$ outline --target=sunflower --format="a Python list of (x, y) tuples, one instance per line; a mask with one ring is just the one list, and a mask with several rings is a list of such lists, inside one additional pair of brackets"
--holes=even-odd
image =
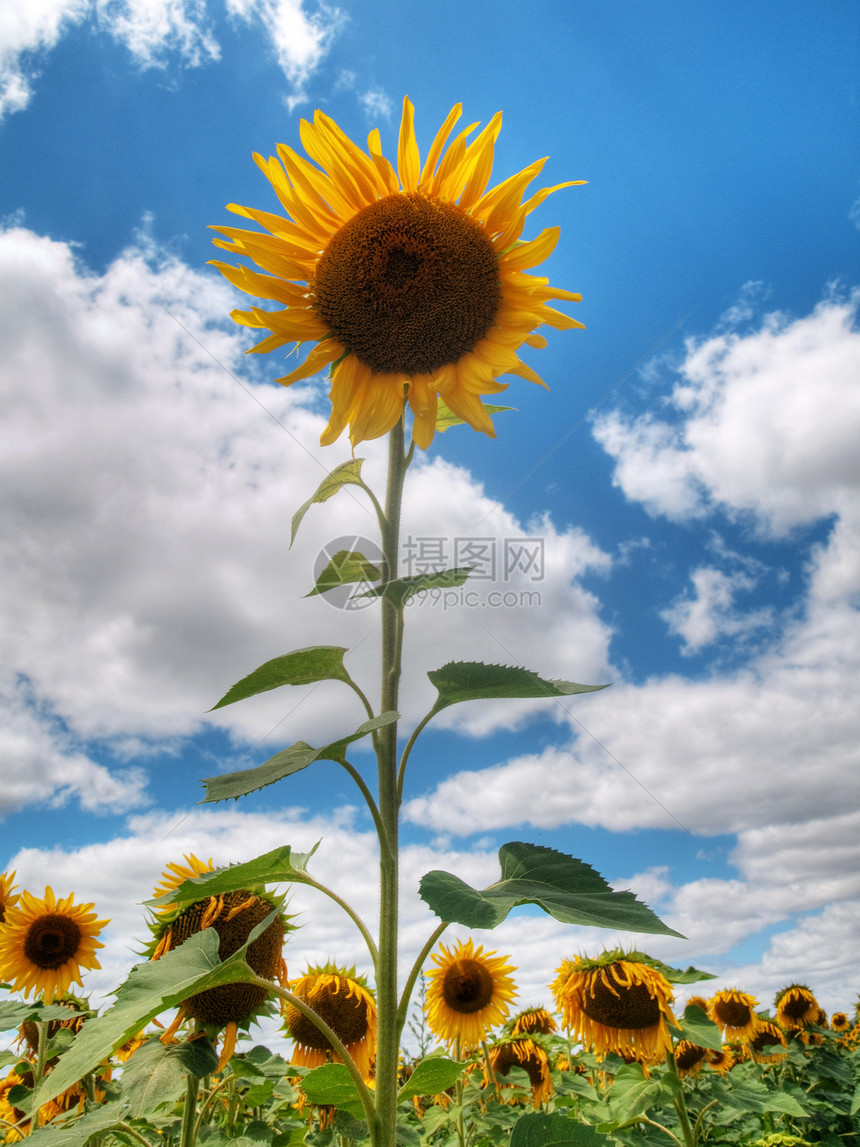
[(815, 996), (806, 985), (794, 984), (780, 990), (775, 997), (776, 1021), (783, 1029), (803, 1029), (819, 1023), (821, 1010)]
[[(212, 858), (207, 861), (201, 861), (192, 852), (184, 856), (185, 865), (174, 862), (168, 864), (162, 875), (161, 880), (155, 887), (153, 893), (153, 899), (157, 899), (177, 889), (187, 880), (214, 871), (214, 866)], [(159, 914), (163, 915), (172, 911), (177, 905), (170, 904), (159, 906), (157, 910)]]
[(674, 1047), (674, 1057), (676, 1066), (681, 1077), (698, 1074), (707, 1058), (706, 1049), (688, 1040), (681, 1040)]
[(770, 1020), (757, 1019), (755, 1036), (747, 1043), (754, 1058), (760, 1062), (770, 1063), (779, 1062), (787, 1052), (787, 1041), (785, 1035), (779, 1026)]
[(847, 1014), (842, 1012), (836, 1012), (831, 1015), (831, 1028), (836, 1032), (843, 1033), (851, 1028), (851, 1023)]
[(16, 873), (13, 871), (0, 874), (0, 925), (4, 922), (8, 910), (16, 905), (20, 897), (13, 894), (15, 886), (14, 881)]
[(667, 1023), (677, 1024), (671, 1009), (673, 994), (669, 981), (638, 953), (625, 954), (615, 949), (593, 959), (578, 957), (563, 962), (551, 987), (565, 1026), (588, 1047), (600, 1055), (611, 1051), (622, 1057), (647, 1062), (662, 1060), (673, 1048)]
[(685, 1009), (692, 1007), (697, 1007), (707, 1015), (709, 1014), (709, 1010), (708, 1001), (703, 997), (699, 995), (692, 995), (685, 1004)]
[(553, 1090), (548, 1057), (544, 1049), (529, 1038), (521, 1038), (497, 1043), (489, 1051), (489, 1061), (494, 1075), (504, 1077), (515, 1067), (522, 1068), (527, 1073), (531, 1085), (533, 1102), (535, 1109), (550, 1098)]
[(440, 952), (432, 957), (437, 966), (426, 972), (428, 985), (424, 1007), (429, 1027), (444, 1043), (453, 1044), (459, 1039), (461, 1051), (465, 1053), (481, 1044), (488, 1031), (504, 1022), (508, 1015), (510, 1002), (517, 992), (510, 974), (516, 969), (493, 951), (484, 953), (482, 945), (474, 949), (471, 938), (465, 942), (460, 941), (452, 950), (440, 944)]
[(285, 217), (231, 204), (228, 209), (262, 226), (269, 234), (232, 227), (213, 227), (225, 237), (214, 244), (257, 265), (265, 273), (212, 261), (233, 285), (257, 298), (272, 299), (284, 309), (231, 312), (237, 323), (272, 332), (252, 350), (263, 353), (294, 343), (315, 342), (304, 363), (277, 381), (287, 386), (331, 366), (331, 416), (320, 442), (330, 445), (349, 424), (352, 445), (386, 434), (401, 419), (406, 395), (413, 415), (413, 439), (426, 450), (435, 434), (439, 398), (456, 417), (493, 437), (494, 428), (481, 398), (507, 389), (496, 377), (510, 373), (544, 385), (516, 354), (521, 345), (546, 346), (546, 340), (533, 332), (543, 324), (562, 330), (583, 325), (547, 305), (548, 299), (580, 300), (581, 295), (549, 286), (548, 280), (525, 273), (549, 257), (560, 231), (549, 227), (529, 243), (519, 241), (528, 214), (568, 182), (542, 189), (522, 203), (522, 195), (546, 162), (541, 159), (488, 191), (495, 142), (501, 127), (500, 112), (470, 144), (471, 125), (446, 144), (463, 108), (458, 103), (447, 116), (422, 166), (415, 135), (412, 103), (404, 98), (396, 171), (382, 154), (379, 131), (370, 132), (366, 154), (321, 110), (300, 126), (301, 141), (313, 164), (283, 144), (277, 148), (280, 159), (253, 157), (269, 180), (285, 212)]
[(551, 1013), (542, 1007), (534, 1007), (522, 1011), (508, 1023), (512, 1035), (529, 1035), (536, 1033), (548, 1035), (557, 1031), (557, 1024)]
[(725, 1046), (720, 1049), (708, 1049), (706, 1053), (708, 1064), (713, 1070), (722, 1075), (726, 1075), (737, 1062), (734, 1053), (730, 1047)]
[[(70, 993), (65, 993), (62, 997), (54, 1001), (55, 1005), (68, 1009), (70, 1018), (63, 1020), (52, 1020), (47, 1023), (47, 1039), (52, 1041), (61, 1029), (69, 1029), (75, 1036), (80, 1031), (86, 1020), (93, 1017), (96, 1013), (90, 1010), (87, 1001), (79, 998)], [(38, 1049), (39, 1031), (37, 1023), (27, 1020), (19, 1028), (18, 1046), (26, 1045), (30, 1055), (35, 1056)]]
[[(338, 1037), (364, 1078), (370, 1077), (376, 1052), (377, 1014), (375, 1000), (363, 977), (357, 976), (354, 968), (347, 970), (330, 965), (322, 967), (309, 967), (305, 974), (290, 985), (290, 990), (317, 1014)], [(285, 1029), (296, 1044), (291, 1062), (297, 1066), (314, 1067), (339, 1058), (328, 1039), (315, 1024), (289, 1002), (285, 1007)]]
[(92, 904), (74, 905), (74, 893), (57, 901), (51, 888), (46, 886), (44, 899), (40, 899), (25, 891), (21, 895), (19, 903), (9, 907), (0, 935), (0, 977), (10, 982), (12, 989), (41, 995), (47, 1004), (67, 991), (72, 981), (82, 986), (81, 971), (101, 968), (94, 951), (104, 945), (96, 939), (101, 929), (110, 921), (97, 919)]
[(748, 1042), (755, 1037), (757, 1019), (754, 1011), (759, 1001), (754, 997), (735, 989), (728, 989), (717, 992), (708, 1002), (708, 1013), (715, 1024), (723, 1030), (724, 1039)]

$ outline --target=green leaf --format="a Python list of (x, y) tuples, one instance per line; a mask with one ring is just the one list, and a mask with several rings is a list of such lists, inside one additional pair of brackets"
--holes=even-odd
[(140, 1047), (124, 1066), (122, 1076), (122, 1099), (128, 1118), (144, 1118), (166, 1105), (171, 1105), (183, 1092), (186, 1086), (186, 1068), (177, 1052), (179, 1045), (165, 1046), (158, 1037), (154, 1037)]
[(145, 903), (156, 908), (165, 904), (190, 904), (209, 897), (262, 885), (305, 881), (308, 877), (307, 864), (318, 846), (318, 842), (307, 854), (293, 853), (289, 845), (280, 846), (250, 861), (225, 867), (187, 879), (175, 889)]
[(311, 1103), (333, 1105), (348, 1112), (356, 1118), (364, 1118), (364, 1109), (357, 1088), (346, 1066), (339, 1063), (328, 1063), (312, 1070), (301, 1080), (300, 1087)]
[(663, 1090), (659, 1081), (644, 1078), (640, 1065), (631, 1065), (620, 1070), (614, 1078), (609, 1098), (610, 1109), (615, 1120), (619, 1124), (626, 1123), (642, 1115), (660, 1099)]
[(685, 1039), (700, 1047), (712, 1050), (722, 1050), (722, 1039), (721, 1032), (718, 1026), (714, 1024), (703, 1010), (695, 1005), (688, 1005), (679, 1026), (681, 1039)]
[(557, 1112), (552, 1114), (528, 1113), (518, 1119), (511, 1132), (510, 1147), (563, 1147), (568, 1144), (577, 1147), (606, 1147), (607, 1140), (590, 1126), (576, 1121)]
[(453, 1086), (466, 1069), (467, 1064), (441, 1057), (428, 1057), (419, 1062), (398, 1094), (398, 1102), (417, 1096), (440, 1094)]
[(800, 1118), (808, 1118), (809, 1114), (794, 1097), (783, 1091), (775, 1091), (764, 1086), (753, 1080), (747, 1080), (742, 1083), (733, 1082), (731, 1088), (720, 1082), (714, 1082), (711, 1094), (721, 1102), (718, 1111), (717, 1122), (722, 1123), (749, 1113), (761, 1114), (776, 1111)]
[(341, 464), (328, 473), (312, 497), (305, 502), (293, 516), (292, 521), (290, 546), (294, 542), (299, 526), (305, 515), (312, 505), (326, 501), (346, 485), (363, 485), (360, 474), (363, 459), (353, 458)]
[(437, 712), (446, 707), (463, 701), (479, 699), (529, 698), (557, 697), (603, 690), (607, 685), (592, 686), (559, 680), (541, 678), (537, 674), (520, 667), (489, 665), (478, 662), (451, 662), (438, 669), (428, 673), (428, 677), (437, 690), (439, 695), (434, 707)]
[(378, 581), (382, 573), (377, 566), (358, 551), (341, 550), (335, 553), (318, 578), (313, 589), (305, 597), (317, 595), (349, 583)]
[(93, 1138), (122, 1123), (125, 1118), (122, 1106), (118, 1102), (102, 1106), (98, 1106), (87, 1112), (80, 1118), (65, 1126), (50, 1125), (38, 1129), (30, 1136), (30, 1140), (37, 1139), (39, 1144), (43, 1144), (47, 1147), (82, 1147)]
[[(467, 421), (454, 414), (439, 398), (436, 425), (436, 430), (443, 433), (454, 426), (465, 425)], [(514, 411), (518, 408), (506, 406), (497, 406), (484, 403), (484, 410), (490, 415), (508, 411)]]
[(371, 589), (360, 596), (367, 597), (384, 597), (400, 607), (416, 594), (434, 588), (450, 588), (462, 585), (472, 572), (473, 567), (458, 567), (447, 570), (421, 574), (395, 579), (377, 587)]
[(611, 928), (627, 931), (685, 937), (668, 927), (630, 891), (616, 891), (588, 864), (550, 848), (512, 841), (498, 851), (502, 878), (485, 889), (478, 891), (450, 873), (436, 870), (424, 876), (420, 884), (420, 895), (439, 918), (447, 923), (458, 923), (470, 928), (493, 928), (503, 921), (514, 907), (534, 903), (563, 923)]
[(228, 691), (209, 712), (258, 694), (285, 685), (302, 685), (324, 680), (350, 681), (349, 675), (343, 665), (343, 656), (347, 651), (346, 647), (319, 646), (300, 649), (268, 661), (232, 686)]
[(42, 1022), (53, 1020), (67, 1020), (76, 1013), (67, 1008), (56, 1005), (43, 1006), (40, 1002), (29, 1003), (10, 1000), (5, 1000), (0, 1005), (0, 1031), (16, 1029), (25, 1021)]
[(215, 929), (209, 928), (192, 936), (181, 945), (156, 961), (136, 965), (115, 994), (117, 1002), (111, 1009), (86, 1023), (78, 1034), (70, 1050), (61, 1057), (52, 1071), (41, 1082), (26, 1108), (29, 1112), (44, 1104), (82, 1078), (163, 1011), (176, 1007), (190, 996), (218, 985), (251, 981), (255, 976), (244, 960), (245, 950), (270, 924), (278, 912), (274, 911), (253, 929), (246, 942), (234, 955), (220, 963), (218, 957), (219, 937)]
[(207, 778), (203, 782), (207, 792), (200, 803), (208, 803), (228, 799), (235, 799), (267, 786), (302, 770), (318, 760), (343, 761), (347, 746), (381, 727), (399, 719), (399, 713), (390, 711), (363, 723), (354, 733), (318, 750), (302, 741), (280, 752), (261, 765), (254, 768)]

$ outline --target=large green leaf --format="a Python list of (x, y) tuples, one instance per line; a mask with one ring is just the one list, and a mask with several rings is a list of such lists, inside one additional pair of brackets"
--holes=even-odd
[(0, 1001), (0, 1031), (16, 1029), (27, 1020), (34, 1022), (56, 1020), (69, 1020), (71, 1013), (69, 1008), (53, 1005), (44, 1006), (39, 1002), (28, 1003), (11, 1000)]
[(209, 897), (269, 884), (301, 882), (308, 878), (307, 863), (316, 851), (317, 843), (308, 854), (294, 853), (289, 845), (280, 846), (250, 861), (221, 868), (187, 879), (176, 888), (158, 898), (145, 902), (150, 906), (157, 908), (166, 904), (190, 904)]
[(206, 794), (200, 803), (209, 803), (227, 799), (235, 799), (267, 786), (304, 769), (318, 760), (330, 760), (342, 762), (348, 745), (366, 736), (381, 727), (397, 720), (400, 714), (390, 711), (363, 723), (354, 733), (320, 749), (316, 749), (304, 742), (300, 742), (276, 754), (260, 766), (204, 779)]
[(512, 1129), (510, 1140), (510, 1147), (582, 1147), (606, 1147), (607, 1139), (593, 1128), (557, 1112), (551, 1114), (529, 1113), (520, 1117)]
[(441, 920), (474, 928), (493, 928), (503, 921), (514, 906), (536, 904), (553, 917), (565, 923), (610, 928), (626, 931), (684, 937), (661, 922), (657, 916), (630, 891), (616, 891), (588, 864), (550, 848), (512, 841), (499, 850), (501, 878), (484, 890), (477, 890), (452, 874), (442, 871), (429, 872), (420, 882), (420, 895)]
[(484, 664), (479, 662), (451, 662), (427, 674), (439, 695), (434, 707), (437, 712), (448, 706), (468, 700), (558, 697), (603, 690), (608, 685), (590, 686), (566, 681), (542, 678), (535, 673), (520, 667)]
[(451, 569), (398, 578), (369, 590), (360, 596), (369, 597), (384, 597), (400, 607), (416, 594), (435, 588), (452, 588), (462, 585), (472, 572), (473, 567), (457, 567)]
[(422, 1060), (418, 1063), (398, 1094), (398, 1102), (417, 1096), (433, 1095), (442, 1093), (454, 1085), (466, 1069), (467, 1064), (441, 1057), (432, 1056)]
[(721, 1124), (751, 1113), (760, 1114), (777, 1111), (794, 1117), (809, 1118), (809, 1113), (793, 1096), (784, 1091), (777, 1091), (767, 1087), (750, 1078), (740, 1083), (733, 1082), (731, 1086), (715, 1081), (712, 1085), (712, 1095), (720, 1101), (716, 1114), (716, 1121)]
[(380, 568), (357, 551), (341, 550), (334, 554), (326, 566), (319, 575), (313, 588), (305, 597), (317, 595), (346, 584), (378, 581), (381, 575)]
[[(183, 1051), (194, 1045), (180, 1044), (163, 1045), (158, 1037), (154, 1037), (138, 1049), (124, 1066), (122, 1074), (122, 1099), (128, 1118), (144, 1118), (173, 1103), (181, 1096), (185, 1088), (188, 1072)], [(202, 1071), (193, 1073), (199, 1078), (208, 1072), (214, 1072), (217, 1067), (218, 1057), (207, 1038), (193, 1041), (205, 1045), (210, 1054), (207, 1058), (208, 1066)]]
[(290, 546), (294, 542), (299, 526), (305, 515), (312, 505), (325, 502), (346, 485), (363, 485), (360, 475), (363, 459), (352, 458), (336, 467), (326, 475), (315, 492), (294, 514), (292, 520)]
[(623, 1124), (645, 1113), (660, 1100), (663, 1090), (659, 1081), (644, 1078), (640, 1065), (630, 1065), (619, 1070), (614, 1078), (609, 1096), (610, 1109), (616, 1123)]
[(286, 685), (302, 685), (324, 680), (350, 681), (349, 675), (343, 665), (343, 656), (347, 651), (346, 647), (318, 646), (300, 649), (268, 661), (233, 685), (223, 697), (211, 708), (210, 712), (243, 699)]
[(712, 1022), (704, 1011), (695, 1005), (687, 1005), (683, 1017), (679, 1022), (680, 1038), (685, 1039), (700, 1047), (719, 1051), (722, 1047), (722, 1039), (721, 1032), (718, 1026)]
[(97, 1106), (66, 1126), (57, 1126), (52, 1124), (34, 1131), (30, 1139), (45, 1147), (82, 1147), (95, 1137), (124, 1122), (127, 1116), (121, 1103), (112, 1103), (104, 1106)]
[(338, 1063), (328, 1063), (314, 1069), (302, 1078), (300, 1086), (310, 1102), (316, 1104), (332, 1105), (347, 1111), (356, 1118), (364, 1117), (364, 1107), (353, 1079), (345, 1065)]
[(128, 1040), (161, 1012), (176, 1007), (190, 996), (218, 985), (251, 981), (255, 975), (244, 961), (245, 950), (269, 925), (277, 913), (273, 912), (252, 931), (244, 945), (233, 956), (220, 963), (218, 957), (219, 935), (211, 928), (192, 936), (177, 948), (167, 953), (157, 961), (136, 965), (116, 992), (116, 1003), (111, 1009), (86, 1023), (78, 1034), (70, 1050), (61, 1057), (55, 1067), (41, 1082), (27, 1106), (28, 1111), (34, 1110), (68, 1088), (110, 1056), (113, 1050)]

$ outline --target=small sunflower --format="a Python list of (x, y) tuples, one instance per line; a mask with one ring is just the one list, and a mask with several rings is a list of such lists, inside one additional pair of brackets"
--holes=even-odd
[[(338, 1037), (364, 1078), (370, 1077), (376, 1052), (377, 1014), (375, 1000), (363, 977), (356, 975), (354, 968), (347, 970), (330, 965), (309, 968), (304, 975), (290, 984), (290, 990), (319, 1016)], [(296, 1044), (291, 1063), (298, 1066), (314, 1067), (339, 1058), (325, 1035), (291, 1003), (285, 1005), (285, 1029)]]
[(101, 928), (110, 921), (97, 919), (92, 904), (74, 904), (74, 893), (58, 901), (50, 887), (46, 887), (44, 898), (40, 899), (25, 891), (21, 895), (19, 903), (9, 908), (0, 935), (0, 977), (8, 981), (14, 990), (41, 995), (46, 1003), (66, 992), (73, 981), (82, 986), (81, 971), (101, 968), (94, 951), (104, 946), (97, 938)]
[(424, 1007), (429, 1027), (442, 1040), (450, 1045), (459, 1040), (461, 1049), (464, 1053), (480, 1045), (488, 1032), (504, 1022), (508, 1015), (510, 1002), (517, 993), (511, 974), (515, 968), (493, 952), (484, 953), (483, 946), (474, 947), (471, 938), (451, 950), (440, 944), (440, 952), (432, 957), (437, 966), (426, 972), (428, 985)]
[(611, 1051), (626, 1059), (650, 1062), (661, 1060), (673, 1049), (667, 1023), (677, 1024), (671, 1009), (673, 994), (669, 981), (639, 953), (624, 954), (616, 949), (594, 959), (579, 957), (563, 962), (551, 987), (565, 1026), (599, 1056)]
[(547, 1009), (540, 1007), (534, 1007), (522, 1011), (508, 1023), (512, 1035), (530, 1035), (534, 1033), (548, 1035), (557, 1031), (557, 1024), (553, 1016)]
[[(187, 880), (214, 871), (214, 864), (212, 858), (207, 861), (201, 861), (192, 852), (184, 856), (184, 864), (173, 862), (168, 864), (162, 875), (161, 880), (155, 887), (153, 893), (153, 899), (157, 899), (177, 889)], [(157, 910), (160, 915), (166, 914), (175, 909), (176, 905), (169, 904), (159, 906)]]
[(703, 996), (697, 995), (692, 995), (687, 1001), (685, 1005), (685, 1009), (691, 1007), (697, 1007), (707, 1015), (709, 1014), (709, 1008), (708, 1001)]
[(330, 445), (349, 424), (352, 445), (386, 434), (402, 417), (405, 395), (413, 414), (413, 440), (426, 450), (435, 434), (439, 399), (457, 416), (492, 437), (495, 430), (481, 398), (507, 389), (496, 377), (511, 373), (543, 385), (542, 380), (517, 357), (523, 342), (541, 348), (547, 340), (533, 333), (541, 324), (565, 330), (583, 325), (547, 305), (549, 299), (581, 300), (578, 294), (549, 286), (548, 280), (525, 273), (548, 258), (558, 239), (559, 228), (548, 228), (530, 242), (519, 241), (528, 214), (568, 182), (540, 190), (522, 203), (522, 195), (546, 162), (538, 161), (488, 191), (495, 143), (502, 124), (500, 112), (470, 144), (465, 141), (477, 125), (464, 129), (445, 147), (463, 108), (458, 103), (444, 120), (422, 167), (415, 135), (412, 103), (404, 99), (396, 170), (382, 154), (379, 131), (370, 132), (367, 153), (351, 141), (334, 121), (318, 110), (300, 129), (302, 143), (313, 164), (285, 145), (277, 145), (279, 159), (254, 156), (285, 210), (285, 217), (231, 204), (228, 209), (258, 224), (268, 233), (221, 226), (214, 244), (254, 263), (264, 272), (213, 262), (233, 285), (255, 297), (274, 300), (283, 310), (232, 311), (236, 323), (272, 332), (252, 350), (263, 353), (291, 344), (316, 343), (303, 364), (276, 381), (286, 386), (330, 367), (332, 412), (321, 442)]
[(806, 985), (794, 984), (780, 990), (775, 997), (776, 1022), (785, 1029), (803, 1029), (819, 1023), (821, 1010), (817, 1001), (811, 990)]
[(847, 1014), (842, 1012), (836, 1012), (831, 1015), (831, 1029), (839, 1033), (843, 1033), (851, 1028), (851, 1023)]
[[(75, 1036), (80, 1031), (86, 1020), (93, 1017), (96, 1013), (90, 1010), (87, 1001), (79, 998), (70, 993), (65, 993), (62, 997), (54, 1001), (55, 1005), (69, 1009), (69, 1018), (65, 1020), (50, 1020), (47, 1025), (47, 1039), (52, 1040), (61, 1029), (69, 1029)], [(35, 1056), (37, 1052), (39, 1035), (38, 1025), (32, 1021), (24, 1021), (19, 1030), (18, 1046), (26, 1045), (31, 1055)]]
[(16, 873), (13, 871), (0, 874), (0, 925), (4, 922), (8, 910), (16, 905), (20, 897), (14, 894), (15, 885), (14, 881)]
[(688, 1040), (681, 1040), (675, 1045), (674, 1052), (675, 1063), (681, 1077), (698, 1074), (707, 1059), (706, 1049)]
[(779, 1026), (772, 1021), (759, 1019), (757, 1022), (755, 1035), (748, 1043), (750, 1051), (755, 1059), (760, 1062), (770, 1063), (779, 1062), (787, 1052), (787, 1041), (785, 1035)]
[(530, 1038), (521, 1038), (499, 1042), (490, 1049), (489, 1060), (494, 1074), (503, 1078), (509, 1074), (511, 1068), (518, 1067), (526, 1071), (531, 1085), (533, 1102), (536, 1109), (549, 1099), (553, 1092), (553, 1088), (547, 1052)]
[(730, 1041), (749, 1041), (755, 1037), (757, 1020), (754, 1009), (758, 1006), (758, 1000), (753, 996), (735, 989), (727, 989), (717, 992), (708, 1002), (708, 1013), (716, 1025), (722, 1029), (724, 1037)]
[(724, 1075), (728, 1073), (737, 1061), (735, 1056), (731, 1048), (725, 1046), (720, 1049), (708, 1049), (706, 1053), (708, 1065), (719, 1074)]

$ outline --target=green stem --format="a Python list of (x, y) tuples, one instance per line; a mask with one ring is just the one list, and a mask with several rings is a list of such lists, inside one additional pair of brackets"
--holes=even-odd
[[(463, 1106), (463, 1090), (462, 1073), (457, 1079), (455, 1086), (455, 1091), (457, 1110), (457, 1129), (458, 1147), (465, 1147), (465, 1128)], [(461, 1043), (459, 1035), (455, 1042), (455, 1057), (457, 1062), (461, 1062)]]
[(418, 724), (409, 739), (403, 751), (400, 763), (397, 784), (397, 788), (398, 800), (402, 800), (406, 766), (412, 749), (418, 737), (429, 722), (438, 711), (435, 706), (433, 707)]
[(116, 1125), (116, 1129), (121, 1131), (126, 1134), (135, 1139), (146, 1147), (152, 1147), (152, 1143), (135, 1130), (132, 1126), (125, 1122), (121, 1122)]
[(366, 943), (375, 969), (378, 961), (378, 950), (372, 935), (362, 919), (354, 909), (334, 891), (313, 878), (306, 874), (302, 882), (303, 883), (319, 891), (341, 907), (353, 921), (360, 932)]
[(189, 1072), (187, 1078), (185, 1101), (182, 1120), (180, 1147), (194, 1147), (197, 1111), (196, 1111), (199, 1082), (198, 1078)]
[(375, 715), (368, 699), (357, 683), (353, 681), (351, 677), (347, 676), (346, 684), (350, 686), (359, 698), (367, 714), (369, 719), (373, 719)]
[(499, 1082), (492, 1065), (489, 1048), (486, 1040), (482, 1040), (482, 1048), (489, 1085), (493, 1088), (496, 1100), (501, 1104), (502, 1100)]
[(401, 995), (400, 1003), (398, 1008), (397, 1019), (398, 1040), (406, 1021), (410, 1001), (415, 983), (427, 957), (439, 938), (448, 927), (448, 923), (442, 922), (436, 927), (419, 954), (414, 963)]
[(345, 758), (338, 762), (350, 775), (364, 798), (375, 824), (380, 841), (385, 831), (380, 817), (378, 807), (368, 787), (358, 771)]
[[(376, 1081), (376, 1119), (372, 1129), (373, 1147), (395, 1147), (398, 1061), (399, 1049), (397, 978), (399, 873), (398, 868), (398, 839), (399, 797), (397, 789), (397, 722), (380, 728), (377, 739), (378, 797), (382, 831), (380, 838), (380, 900), (379, 955), (376, 978), (378, 1021)], [(400, 522), (403, 488), (408, 463), (404, 453), (404, 428), (402, 419), (389, 434), (388, 476), (382, 541), (383, 559), (383, 583), (397, 578)], [(387, 597), (381, 597), (382, 653), (381, 712), (397, 710), (403, 630), (403, 613)]]
[(667, 1055), (667, 1068), (670, 1074), (674, 1074), (678, 1082), (678, 1089), (673, 1102), (678, 1117), (683, 1140), (686, 1147), (696, 1147), (697, 1136), (691, 1125), (687, 1111), (684, 1096), (683, 1085), (677, 1067), (673, 1052), (669, 1051)]

